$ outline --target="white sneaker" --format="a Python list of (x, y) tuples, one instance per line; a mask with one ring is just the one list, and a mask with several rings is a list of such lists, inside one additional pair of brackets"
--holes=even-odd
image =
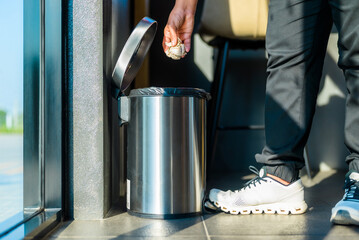
[(245, 184), (245, 185), (242, 189), (234, 191), (226, 191), (226, 192), (216, 189), (211, 189), (209, 196), (210, 201), (217, 207), (221, 209), (222, 211), (233, 214), (259, 214), (263, 213), (270, 214), (303, 214), (307, 209), (307, 205), (304, 199), (304, 192), (302, 183), (300, 179), (293, 183), (289, 183), (275, 176), (266, 173), (265, 166), (259, 171), (251, 165), (250, 170), (257, 174), (258, 176)]
[(359, 173), (350, 171), (346, 174), (345, 179), (345, 191), (343, 199), (338, 202), (332, 210), (332, 215), (330, 221), (335, 224), (352, 225), (359, 225)]

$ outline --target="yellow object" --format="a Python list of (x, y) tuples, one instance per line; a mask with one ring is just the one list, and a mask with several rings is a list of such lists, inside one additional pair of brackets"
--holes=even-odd
[[(136, 78), (134, 82), (134, 88), (142, 88), (149, 87), (150, 83), (149, 82), (149, 53), (145, 58), (139, 71), (136, 76)], [(148, 15), (148, 1), (146, 0), (135, 0), (134, 3), (134, 22), (137, 23), (144, 17)]]
[(256, 39), (265, 39), (268, 15), (268, 8), (269, 0), (205, 0), (201, 22), (201, 34), (217, 36), (235, 39), (251, 40)]

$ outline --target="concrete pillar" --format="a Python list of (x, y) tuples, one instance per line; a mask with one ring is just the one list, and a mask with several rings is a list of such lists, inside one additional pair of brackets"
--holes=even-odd
[(72, 32), (73, 62), (72, 92), (73, 96), (72, 109), (73, 128), (72, 135), (73, 146), (72, 173), (72, 184), (73, 217), (76, 219), (102, 219), (107, 212), (109, 207), (107, 203), (109, 196), (106, 197), (105, 190), (109, 182), (109, 174), (106, 168), (105, 149), (104, 144), (105, 140), (104, 131), (105, 127), (104, 114), (104, 100), (106, 97), (104, 91), (105, 88), (103, 78), (103, 0), (73, 0), (72, 11), (72, 21), (73, 27)]

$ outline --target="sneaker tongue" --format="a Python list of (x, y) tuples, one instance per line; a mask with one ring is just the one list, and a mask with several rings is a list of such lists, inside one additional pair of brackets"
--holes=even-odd
[(356, 172), (352, 172), (351, 174), (350, 172), (349, 179), (357, 181), (359, 181), (359, 173)]

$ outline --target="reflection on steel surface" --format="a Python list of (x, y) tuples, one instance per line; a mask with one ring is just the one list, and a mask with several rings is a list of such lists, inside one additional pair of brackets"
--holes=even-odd
[(130, 107), (128, 129), (128, 177), (130, 181), (129, 204), (131, 212), (147, 214), (178, 214), (197, 213), (201, 211), (205, 187), (205, 158), (206, 134), (205, 130), (206, 98), (188, 97), (143, 96), (143, 97), (128, 97)]

